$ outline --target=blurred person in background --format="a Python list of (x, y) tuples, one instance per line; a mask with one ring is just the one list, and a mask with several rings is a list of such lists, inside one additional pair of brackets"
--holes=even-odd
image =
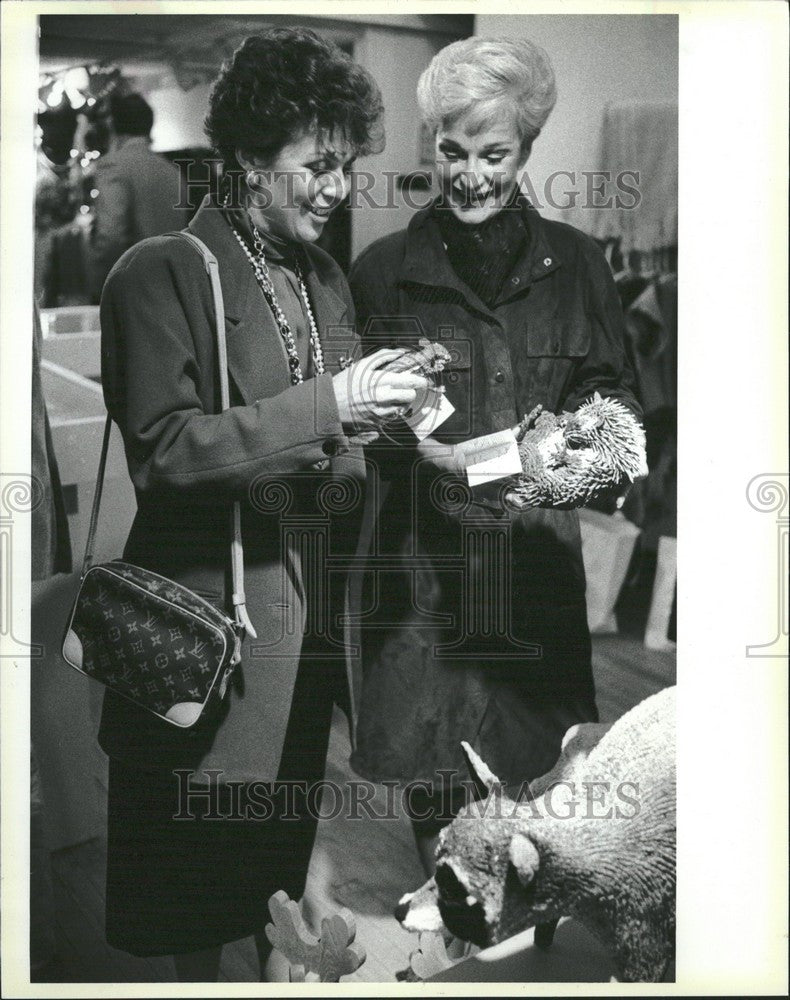
[(154, 121), (153, 110), (141, 95), (113, 93), (107, 100), (100, 123), (106, 134), (107, 152), (96, 163), (95, 187), (98, 191), (94, 205), (95, 216), (89, 247), (91, 300), (98, 303), (104, 282), (111, 268), (124, 252), (140, 240), (183, 228), (187, 220), (183, 210), (178, 208), (180, 198), (178, 169), (150, 149), (150, 134)]

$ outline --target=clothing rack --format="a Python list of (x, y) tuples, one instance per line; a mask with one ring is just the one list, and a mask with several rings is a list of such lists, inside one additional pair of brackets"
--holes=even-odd
[[(677, 245), (672, 245), (645, 251), (622, 251), (620, 237), (610, 237), (605, 241), (599, 240), (613, 274), (623, 310), (626, 332), (626, 350), (636, 377), (647, 439), (648, 477), (635, 483), (621, 508), (626, 517), (642, 530), (618, 602), (619, 614), (633, 620), (645, 618), (645, 643), (667, 649), (675, 639), (675, 616), (673, 599), (674, 575), (667, 576), (667, 555), (669, 548), (673, 559), (677, 524), (676, 494), (677, 490)], [(662, 600), (657, 599), (657, 590), (663, 592)]]
[(629, 277), (639, 276), (646, 279), (669, 274), (677, 274), (677, 264), (678, 250), (677, 245), (669, 245), (645, 251), (631, 250), (626, 253), (622, 248), (622, 241), (620, 237), (609, 237), (608, 239), (596, 241), (601, 245), (617, 284)]

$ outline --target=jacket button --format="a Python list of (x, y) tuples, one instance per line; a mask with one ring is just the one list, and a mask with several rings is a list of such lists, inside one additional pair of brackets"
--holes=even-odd
[(511, 279), (511, 283), (515, 286), (517, 286), (520, 282), (520, 278), (516, 276)]
[(552, 260), (550, 257), (546, 257), (543, 262), (544, 266), (548, 267), (552, 264)]
[(331, 439), (328, 439), (323, 442), (322, 449), (325, 455), (332, 457), (338, 454), (338, 445), (336, 441)]
[(552, 351), (554, 354), (558, 354), (560, 349), (560, 343), (557, 339), (552, 342)]
[(497, 371), (494, 377), (496, 382), (501, 383), (505, 382), (505, 374), (501, 371)]

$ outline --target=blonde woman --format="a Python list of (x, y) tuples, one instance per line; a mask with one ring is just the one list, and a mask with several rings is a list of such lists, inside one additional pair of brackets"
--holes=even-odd
[(554, 72), (546, 52), (528, 40), (470, 37), (439, 51), (419, 81), (418, 99), (423, 118), (433, 134), (440, 194), (429, 207), (416, 213), (407, 229), (377, 241), (358, 258), (349, 277), (360, 330), (366, 330), (368, 348), (409, 346), (419, 334), (444, 342), (454, 358), (445, 375), (446, 393), (455, 413), (420, 445), (370, 449), (381, 481), (377, 534), (387, 569), (370, 566), (377, 612), (365, 620), (362, 700), (353, 766), (365, 778), (413, 783), (408, 798), (421, 857), (430, 872), (437, 834), (463, 801), (462, 781), (469, 779), (459, 743), (469, 741), (498, 776), (517, 787), (551, 768), (569, 725), (597, 720), (578, 518), (574, 511), (538, 509), (502, 515), (483, 501), (471, 507), (439, 488), (459, 472), (454, 445), (467, 439), (512, 427), (538, 403), (551, 411), (572, 410), (595, 391), (618, 398), (639, 414), (624, 348), (624, 332), (618, 297), (605, 258), (591, 239), (568, 225), (543, 219), (520, 192), (520, 178), (556, 100)]

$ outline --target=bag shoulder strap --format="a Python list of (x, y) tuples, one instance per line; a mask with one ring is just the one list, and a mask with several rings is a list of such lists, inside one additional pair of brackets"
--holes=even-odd
[[(184, 230), (169, 234), (187, 240), (201, 256), (211, 284), (215, 318), (215, 331), (217, 347), (221, 410), (227, 410), (230, 405), (223, 297), (219, 275), (218, 261), (203, 241), (190, 231)], [(231, 560), (233, 594), (232, 598), (236, 622), (253, 638), (257, 637), (247, 612), (244, 588), (244, 573), (240, 507), (239, 501), (234, 501), (232, 515)], [(81, 574), (82, 578), (92, 564), (98, 518), (103, 487), (112, 421), (108, 413), (105, 425), (88, 534)]]

